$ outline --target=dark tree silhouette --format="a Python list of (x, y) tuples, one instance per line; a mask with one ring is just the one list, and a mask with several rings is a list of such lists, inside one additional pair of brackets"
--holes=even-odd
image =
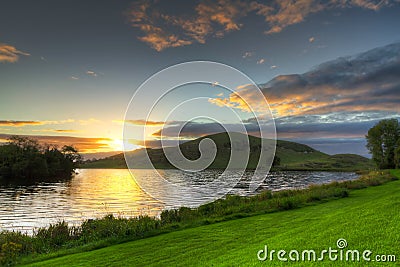
[(71, 177), (71, 175), (78, 166), (82, 159), (77, 150), (72, 146), (65, 146), (60, 150), (55, 146), (42, 146), (35, 140), (25, 137), (11, 136), (6, 144), (0, 146), (0, 178), (8, 182), (23, 183), (29, 183), (39, 181), (59, 180), (58, 179)]

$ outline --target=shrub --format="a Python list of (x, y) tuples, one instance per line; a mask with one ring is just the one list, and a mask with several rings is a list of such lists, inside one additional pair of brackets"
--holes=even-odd
[(77, 238), (79, 234), (77, 228), (73, 227), (69, 227), (65, 221), (62, 221), (55, 224), (50, 224), (49, 228), (40, 228), (35, 234), (36, 242), (42, 244), (42, 248), (46, 248), (46, 250), (50, 250), (52, 248), (58, 248)]
[(19, 255), (23, 245), (12, 242), (7, 242), (1, 245), (0, 254), (0, 264), (3, 265), (8, 266), (16, 264), (16, 261)]

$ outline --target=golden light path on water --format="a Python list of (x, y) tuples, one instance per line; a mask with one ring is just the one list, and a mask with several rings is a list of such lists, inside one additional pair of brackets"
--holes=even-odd
[[(163, 209), (169, 209), (174, 207), (164, 205), (147, 194), (136, 184), (128, 169), (81, 169), (69, 182), (43, 183), (27, 186), (10, 186), (0, 185), (0, 230), (17, 230), (31, 233), (35, 229), (63, 220), (72, 225), (79, 225), (83, 220), (91, 218), (99, 218), (109, 214), (116, 216), (129, 217), (141, 215), (158, 216)], [(358, 176), (353, 173), (315, 172), (278, 172), (269, 174), (260, 189), (278, 190), (304, 187), (310, 184), (321, 183), (327, 183), (333, 181), (354, 179)], [(202, 185), (221, 175), (221, 170), (208, 170), (196, 173), (190, 173), (177, 170), (159, 170), (160, 174), (172, 183), (187, 184), (192, 186)], [(252, 176), (252, 172), (247, 171), (240, 183), (229, 193), (243, 195), (255, 194), (248, 190), (249, 182)], [(155, 188), (173, 199), (181, 199), (172, 192), (167, 192), (155, 183)], [(152, 173), (148, 170), (137, 170), (138, 174), (152, 180)], [(187, 195), (188, 201), (194, 196)], [(232, 173), (228, 176), (234, 176), (238, 174)]]
[(37, 185), (12, 187), (2, 187), (0, 193), (0, 230), (19, 230), (31, 232), (33, 228), (43, 227), (56, 222), (64, 220), (70, 224), (78, 225), (85, 219), (102, 217), (108, 214), (112, 214), (116, 216), (129, 217), (141, 215), (157, 216), (163, 208), (163, 204), (152, 198), (140, 189), (127, 169), (118, 169), (88, 169), (79, 171), (69, 182), (49, 183), (42, 183)]

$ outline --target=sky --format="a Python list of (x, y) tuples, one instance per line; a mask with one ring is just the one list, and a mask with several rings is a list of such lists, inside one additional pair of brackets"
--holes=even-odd
[[(218, 84), (189, 84), (180, 86), (157, 102), (159, 96), (147, 94), (157, 105), (149, 118), (140, 113), (148, 102), (140, 103), (125, 117), (130, 100), (141, 84), (158, 72), (173, 65), (196, 60), (219, 62), (241, 71), (257, 84), (268, 102), (275, 120), (278, 138), (307, 144), (326, 153), (354, 153), (366, 155), (365, 134), (378, 120), (386, 118), (399, 118), (400, 110), (400, 1), (347, 0), (253, 1), (230, 0), (208, 1), (176, 1), (172, 0), (136, 1), (45, 1), (17, 1), (2, 2), (0, 13), (0, 143), (13, 134), (34, 136), (38, 140), (52, 144), (74, 144), (84, 153), (122, 151), (124, 122), (130, 125), (135, 137), (128, 149), (139, 148), (145, 138), (147, 144), (158, 143), (163, 128), (163, 137), (173, 139), (173, 133), (185, 126), (179, 133), (184, 141), (221, 130), (216, 122), (209, 119), (187, 120), (206, 110), (209, 118), (215, 114), (226, 124), (232, 125), (236, 123), (228, 114), (234, 110), (245, 123), (246, 128), (252, 132), (253, 115), (233, 93)], [(252, 104), (257, 98), (252, 84), (237, 84), (235, 90), (241, 92), (257, 114), (262, 114), (269, 107)], [(172, 119), (165, 116), (186, 100), (201, 98)], [(145, 121), (147, 134), (141, 130)]]

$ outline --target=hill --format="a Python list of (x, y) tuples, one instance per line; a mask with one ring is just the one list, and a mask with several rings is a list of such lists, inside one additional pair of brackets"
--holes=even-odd
[[(280, 164), (274, 164), (274, 170), (323, 170), (352, 171), (370, 169), (374, 168), (373, 163), (368, 158), (353, 154), (347, 154), (329, 155), (314, 149), (306, 145), (288, 141), (278, 140), (276, 147), (276, 156), (279, 160)], [(200, 155), (198, 148), (201, 141), (206, 138), (212, 139), (216, 145), (217, 149), (217, 154), (214, 161), (209, 167), (211, 169), (225, 169), (231, 154), (231, 146), (227, 133), (219, 133), (212, 135), (206, 136), (181, 144), (180, 149), (185, 157), (192, 160), (197, 159)], [(159, 169), (167, 169), (174, 168), (167, 159), (162, 149), (156, 149), (146, 148), (127, 153), (127, 156), (132, 160), (134, 168), (143, 168), (146, 150), (154, 166)], [(81, 168), (126, 168), (125, 158), (122, 153), (102, 159), (86, 162)], [(250, 158), (247, 167), (249, 169), (255, 169), (257, 165), (260, 153), (261, 145), (261, 139), (254, 136), (248, 136), (250, 148)]]

